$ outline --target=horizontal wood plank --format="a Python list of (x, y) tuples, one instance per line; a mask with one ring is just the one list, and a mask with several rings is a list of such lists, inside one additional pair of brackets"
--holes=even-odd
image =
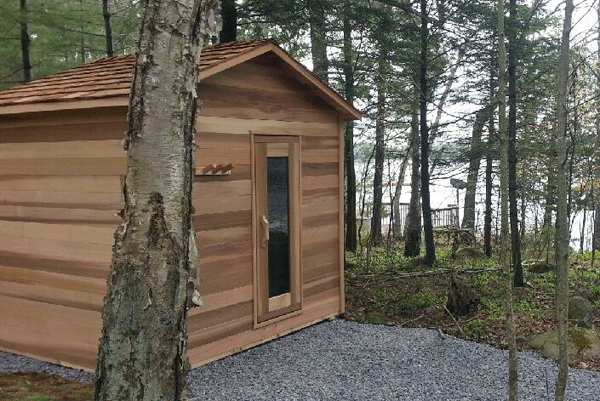
[(201, 294), (203, 305), (202, 307), (194, 308), (188, 312), (188, 316), (192, 316), (223, 308), (237, 303), (251, 301), (253, 296), (253, 288), (251, 284), (246, 286), (240, 287), (212, 294)]
[(77, 209), (50, 207), (52, 208), (27, 206), (0, 205), (0, 220), (6, 221), (23, 222), (34, 222), (45, 223), (55, 225), (63, 224), (92, 226), (97, 225), (110, 226), (114, 230), (122, 219), (117, 215), (115, 210), (99, 210)]
[[(122, 121), (116, 122), (106, 122), (102, 123), (84, 122), (83, 121), (75, 124), (53, 124), (49, 117), (44, 124), (34, 125), (25, 123), (24, 126), (4, 127), (0, 128), (1, 135), (0, 143), (7, 143), (57, 142), (86, 141), (121, 140), (124, 136), (126, 121), (124, 117)], [(39, 128), (43, 125), (43, 129)]]
[(202, 185), (197, 184), (195, 187), (193, 196), (196, 219), (199, 219), (206, 215), (219, 214), (238, 211), (241, 210), (251, 210), (251, 194), (240, 195), (236, 195), (220, 198), (218, 200), (210, 198), (210, 194), (204, 191), (209, 189)]
[(304, 177), (313, 176), (319, 176), (338, 175), (338, 162), (330, 162), (328, 163), (302, 163), (302, 174)]
[(0, 139), (0, 160), (31, 159), (70, 159), (68, 158), (83, 159), (105, 158), (109, 159), (126, 158), (120, 140), (89, 140), (85, 141), (81, 140), (61, 142), (48, 142), (2, 143)]
[(197, 123), (196, 127), (199, 132), (227, 133), (231, 134), (246, 135), (251, 131), (260, 134), (291, 135), (324, 136), (337, 136), (337, 123), (312, 123), (292, 122), (231, 118), (207, 117), (199, 117)]
[(20, 206), (44, 207), (49, 208), (53, 207), (79, 209), (106, 210), (118, 211), (121, 206), (120, 193), (107, 193), (77, 192), (47, 192), (39, 190), (17, 191), (6, 190), (0, 192), (0, 204)]
[(252, 317), (252, 307), (253, 309), (252, 301), (245, 301), (207, 312), (202, 314), (190, 316), (188, 318), (188, 335), (192, 333), (204, 330), (222, 323), (246, 317)]
[(20, 160), (16, 159), (0, 160), (0, 175), (5, 176), (53, 176), (118, 176), (126, 174), (126, 157), (119, 156), (114, 158), (74, 158), (50, 159), (46, 158), (34, 159), (24, 159)]
[[(0, 177), (0, 191), (32, 191), (69, 193), (74, 192), (78, 193), (82, 192), (93, 193), (107, 193), (117, 195), (120, 193), (121, 187), (120, 177), (116, 176), (79, 176), (69, 177), (39, 176), (37, 177)], [(65, 201), (69, 201), (68, 197)]]
[(66, 259), (60, 259), (55, 255), (43, 257), (33, 255), (28, 252), (20, 253), (12, 251), (0, 251), (0, 266), (18, 268), (53, 273), (57, 273), (71, 276), (97, 278), (105, 280), (108, 274), (110, 262), (99, 262), (95, 261), (87, 262)]
[(66, 359), (72, 364), (81, 366), (93, 370), (94, 364), (90, 366), (89, 362), (95, 361), (98, 339), (100, 335), (101, 321), (99, 312), (56, 305), (0, 295), (0, 316), (2, 316), (2, 325), (0, 325), (0, 347), (31, 354), (47, 359), (61, 361)]
[(47, 259), (58, 258), (80, 262), (103, 263), (109, 265), (111, 258), (111, 246), (69, 241), (62, 241), (32, 238), (16, 237), (4, 235), (0, 235), (0, 251), (5, 252), (12, 252), (22, 254), (28, 254), (35, 258)]

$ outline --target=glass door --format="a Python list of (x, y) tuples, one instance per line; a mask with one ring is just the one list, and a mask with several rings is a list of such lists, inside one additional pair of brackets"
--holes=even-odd
[(299, 143), (298, 137), (288, 136), (265, 136), (255, 135), (255, 183), (256, 211), (255, 216), (257, 267), (257, 301), (258, 323), (300, 310), (301, 306), (300, 292), (299, 207), (300, 176)]

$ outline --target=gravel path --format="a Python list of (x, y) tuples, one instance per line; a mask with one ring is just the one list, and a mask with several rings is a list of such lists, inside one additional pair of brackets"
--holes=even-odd
[[(194, 370), (190, 373), (189, 382), (195, 400), (383, 400), (472, 401), (483, 400), (496, 401), (506, 399), (507, 352), (476, 343), (468, 342), (449, 336), (440, 337), (436, 331), (423, 329), (403, 329), (335, 320), (316, 325), (293, 334)], [(519, 400), (547, 400), (547, 385), (552, 401), (556, 374), (556, 364), (534, 353), (524, 352), (519, 354)], [(5, 353), (0, 353), (0, 371), (21, 371), (30, 370), (45, 371), (84, 381), (92, 380), (92, 374), (60, 367)], [(567, 399), (571, 401), (587, 401), (600, 400), (600, 373), (572, 368), (569, 377)]]

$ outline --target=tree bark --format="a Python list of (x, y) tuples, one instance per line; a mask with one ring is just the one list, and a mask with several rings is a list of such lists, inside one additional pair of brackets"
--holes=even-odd
[[(494, 113), (491, 109), (488, 115), (488, 135), (486, 160), (485, 183), (485, 201), (484, 224), (484, 252), (486, 256), (491, 257), (492, 253), (492, 200), (493, 182), (492, 177), (494, 156), (493, 158), (495, 143)], [(490, 64), (490, 74), (489, 85), (490, 99), (492, 99), (495, 90), (494, 73), (493, 64)], [(489, 59), (493, 60), (493, 53)]]
[(402, 193), (402, 189), (404, 184), (404, 179), (410, 153), (408, 152), (404, 157), (401, 163), (398, 175), (398, 179), (396, 185), (392, 201), (393, 221), (393, 235), (394, 239), (398, 240), (402, 239), (403, 235), (402, 230), (402, 226), (403, 216), (400, 216), (400, 198)]
[[(345, 218), (346, 223), (345, 242), (345, 248), (349, 251), (356, 251), (357, 247), (356, 197), (356, 175), (354, 161), (354, 123), (350, 121), (346, 123), (344, 135), (345, 149), (344, 148), (346, 184), (346, 195)], [(343, 67), (345, 83), (345, 97), (348, 102), (352, 104), (354, 100), (354, 79), (353, 56), (352, 33), (352, 25), (349, 16), (351, 9), (350, 3), (346, 1), (344, 6), (343, 29), (343, 47), (344, 65)]]
[(555, 134), (556, 138), (556, 154), (557, 209), (555, 243), (556, 273), (556, 284), (555, 295), (558, 327), (559, 355), (558, 359), (559, 367), (558, 375), (555, 385), (555, 400), (563, 401), (564, 397), (568, 373), (568, 319), (569, 285), (568, 281), (569, 245), (569, 218), (567, 208), (567, 179), (566, 174), (567, 152), (567, 98), (569, 67), (570, 35), (572, 15), (574, 7), (573, 0), (565, 0), (565, 14), (557, 73), (558, 77), (557, 90), (557, 125)]
[(411, 158), (411, 194), (405, 232), (405, 243), (404, 256), (409, 257), (416, 257), (420, 255), (421, 237), (421, 232), (422, 228), (421, 224), (420, 191), (420, 155), (419, 148), (420, 144), (419, 131), (419, 116), (418, 107), (413, 107), (411, 122), (411, 135), (409, 147), (409, 154)]
[(419, 65), (420, 107), (420, 127), (421, 149), (421, 192), (424, 234), (425, 242), (425, 252), (424, 263), (427, 265), (433, 265), (436, 260), (431, 208), (430, 201), (429, 178), (429, 145), (427, 115), (427, 95), (428, 91), (427, 72), (427, 61), (429, 29), (428, 28), (427, 0), (420, 0), (420, 16), (421, 20), (420, 37), (420, 61)]
[[(492, 178), (493, 168), (493, 161), (492, 150), (494, 142), (492, 138), (493, 127), (490, 127), (490, 135), (488, 138), (486, 162), (485, 181), (485, 202), (484, 225), (484, 252), (487, 257), (492, 257), (492, 240), (491, 236), (492, 230), (492, 198), (493, 182)], [(493, 125), (493, 117), (490, 115), (490, 125)]]
[(187, 308), (199, 303), (199, 294), (196, 289), (198, 261), (193, 230), (191, 197), (194, 160), (194, 126), (197, 107), (196, 92), (200, 52), (204, 42), (220, 28), (219, 0), (149, 0), (146, 4), (131, 92), (126, 135), (123, 145), (128, 157), (127, 174), (123, 182), (123, 220), (117, 229), (102, 316), (103, 322), (96, 373), (95, 400), (181, 400), (189, 365), (186, 355), (187, 342), (186, 327)]
[(474, 126), (473, 127), (470, 151), (470, 159), (466, 185), (464, 204), (464, 212), (462, 224), (462, 228), (475, 230), (475, 202), (477, 181), (481, 158), (482, 147), (481, 138), (485, 124), (488, 119), (489, 111), (487, 106), (476, 113)]
[(223, 22), (223, 28), (220, 33), (220, 42), (223, 43), (233, 42), (237, 40), (237, 11), (236, 4), (235, 0), (221, 0), (222, 9), (221, 13)]
[(308, 0), (310, 32), (311, 52), (313, 67), (313, 71), (323, 82), (328, 83), (328, 74), (329, 62), (327, 54), (327, 46), (326, 33), (327, 33), (325, 17), (325, 8), (322, 0)]
[[(595, 125), (596, 139), (595, 143), (596, 151), (596, 155), (600, 154), (600, 74), (596, 74), (595, 103)], [(594, 216), (593, 223), (592, 246), (592, 255), (595, 256), (595, 251), (600, 249), (600, 204), (593, 195), (592, 198), (594, 201)], [(598, 26), (597, 39), (597, 63), (600, 63), (600, 4), (597, 5), (597, 22)], [(599, 167), (596, 167), (595, 171), (596, 173), (596, 180), (599, 175), (598, 173)], [(596, 166), (600, 164), (596, 158)]]
[(28, 15), (26, 0), (20, 0), (20, 31), (21, 51), (22, 55), (23, 77), (24, 82), (28, 82), (32, 80), (32, 68), (30, 58), (30, 38), (28, 32)]
[(383, 73), (383, 66), (386, 55), (382, 53), (379, 68), (379, 74), (377, 82), (377, 109), (375, 133), (375, 169), (373, 183), (373, 203), (371, 225), (371, 244), (374, 246), (380, 246), (382, 243), (382, 225), (381, 227), (382, 215), (383, 183), (383, 174), (385, 150), (385, 101), (386, 103)]
[(517, 102), (516, 77), (516, 55), (517, 9), (516, 0), (510, 0), (509, 4), (510, 12), (510, 20), (508, 34), (509, 51), (508, 52), (508, 103), (509, 107), (508, 124), (508, 141), (509, 153), (508, 158), (509, 168), (508, 187), (510, 222), (511, 248), (514, 285), (519, 288), (524, 286), (523, 272), (521, 260), (521, 255), (518, 214), (517, 193), (518, 189), (517, 182), (517, 161), (516, 138)]
[(112, 34), (111, 19), (111, 15), (109, 11), (109, 0), (102, 0), (103, 14), (105, 28), (106, 48), (106, 52), (108, 57), (114, 56), (113, 43)]
[(508, 212), (509, 206), (508, 192), (509, 164), (508, 158), (509, 142), (506, 119), (506, 56), (504, 22), (504, 0), (498, 0), (497, 4), (498, 22), (498, 57), (499, 69), (498, 90), (499, 112), (499, 133), (501, 153), (500, 174), (501, 229), (500, 238), (500, 264), (503, 270), (506, 296), (505, 297), (506, 330), (509, 349), (508, 380), (509, 400), (514, 401), (518, 400), (518, 389), (516, 337), (514, 320), (513, 291), (511, 274), (510, 253), (509, 222)]

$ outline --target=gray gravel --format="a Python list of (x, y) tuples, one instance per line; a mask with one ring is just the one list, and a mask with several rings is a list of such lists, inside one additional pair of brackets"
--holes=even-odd
[[(476, 343), (468, 342), (449, 336), (440, 337), (436, 331), (423, 329), (403, 329), (335, 320), (313, 326), (298, 332), (194, 370), (190, 373), (189, 382), (194, 401), (207, 400), (423, 400), (431, 401), (475, 400), (506, 400), (507, 352)], [(547, 385), (552, 401), (557, 368), (555, 363), (534, 353), (524, 352), (519, 354), (519, 400), (547, 400)], [(587, 401), (600, 400), (600, 373), (572, 368), (569, 375), (567, 399), (571, 401)], [(89, 373), (59, 367), (6, 353), (0, 353), (0, 371), (42, 370), (85, 381), (93, 379)]]

